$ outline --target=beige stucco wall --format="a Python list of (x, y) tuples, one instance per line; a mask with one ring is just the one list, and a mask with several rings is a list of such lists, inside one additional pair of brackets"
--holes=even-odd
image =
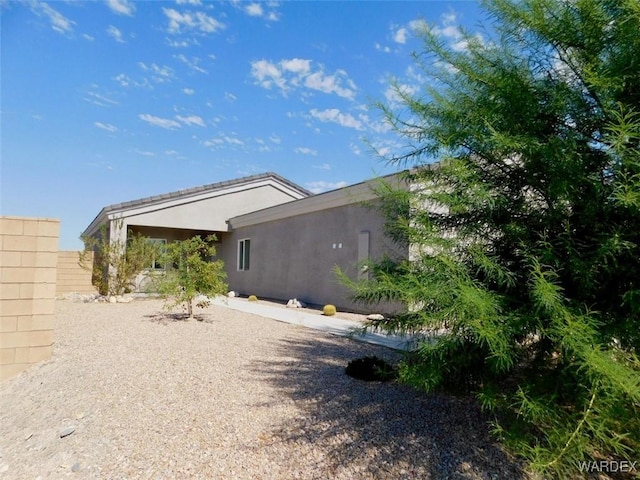
[(52, 353), (59, 229), (59, 221), (55, 219), (15, 217), (1, 216), (0, 224), (0, 380), (12, 377), (33, 364), (50, 358)]
[[(80, 293), (84, 294), (97, 293), (97, 289), (92, 284), (92, 271), (81, 267), (79, 263), (79, 252), (75, 251), (59, 251), (57, 255), (56, 296), (62, 296), (69, 293)], [(90, 257), (87, 258), (87, 265), (92, 265), (93, 252), (90, 252)]]
[[(228, 276), (229, 288), (243, 294), (254, 294), (261, 297), (283, 300), (295, 298), (310, 304), (335, 304), (339, 309), (366, 312), (386, 312), (396, 310), (398, 306), (388, 304), (380, 305), (363, 305), (350, 300), (352, 292), (339, 283), (333, 270), (336, 265), (354, 279), (359, 277), (358, 262), (366, 259), (379, 260), (384, 254), (396, 258), (407, 258), (406, 248), (399, 247), (384, 234), (384, 218), (379, 210), (357, 204), (350, 204), (337, 207), (237, 228), (229, 236), (224, 238), (217, 252), (224, 261)], [(238, 241), (247, 238), (251, 240), (250, 270), (246, 271), (237, 271)], [(364, 249), (361, 243), (366, 239)]]
[(160, 209), (143, 208), (125, 213), (126, 223), (130, 225), (165, 227), (183, 229), (202, 229), (214, 231), (223, 231), (227, 230), (226, 220), (231, 216), (240, 215), (255, 210), (257, 205), (262, 208), (294, 200), (290, 195), (269, 185), (265, 185), (247, 189), (218, 195), (214, 197), (177, 205), (170, 208), (164, 207)]

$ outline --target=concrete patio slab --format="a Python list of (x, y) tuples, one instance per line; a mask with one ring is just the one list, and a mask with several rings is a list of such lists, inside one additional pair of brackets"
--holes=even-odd
[(363, 326), (356, 321), (325, 316), (287, 308), (268, 305), (258, 302), (249, 302), (243, 299), (218, 297), (212, 300), (213, 304), (249, 313), (279, 321), (326, 332), (335, 335), (348, 337), (358, 341), (379, 345), (398, 350), (406, 350), (411, 339), (407, 337), (390, 335), (380, 332), (372, 332), (362, 333), (359, 329)]

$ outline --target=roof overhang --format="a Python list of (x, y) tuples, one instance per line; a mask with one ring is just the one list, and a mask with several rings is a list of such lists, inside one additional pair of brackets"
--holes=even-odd
[[(306, 190), (273, 173), (267, 173), (225, 182), (175, 192), (112, 205), (102, 209), (81, 235), (86, 236), (95, 235), (101, 227), (113, 220), (121, 218), (125, 220), (127, 224), (135, 224), (134, 218), (161, 211), (217, 198), (269, 187), (279, 194), (283, 202), (288, 202), (304, 198), (312, 194)], [(236, 212), (226, 210), (221, 212), (212, 212), (212, 215), (225, 216), (218, 219), (215, 223), (226, 227), (226, 220)], [(209, 229), (207, 225), (199, 225), (192, 228)]]

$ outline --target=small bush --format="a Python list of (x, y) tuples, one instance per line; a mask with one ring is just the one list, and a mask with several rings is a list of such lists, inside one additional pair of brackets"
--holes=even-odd
[(335, 306), (330, 304), (323, 306), (323, 315), (327, 316), (331, 316), (335, 315), (337, 311)]
[(345, 372), (348, 376), (365, 381), (389, 381), (395, 379), (397, 376), (397, 372), (395, 368), (385, 360), (375, 356), (367, 356), (349, 362), (345, 370)]
[(258, 301), (258, 300), (257, 296), (253, 295), (251, 295), (248, 297), (248, 301), (253, 302)]

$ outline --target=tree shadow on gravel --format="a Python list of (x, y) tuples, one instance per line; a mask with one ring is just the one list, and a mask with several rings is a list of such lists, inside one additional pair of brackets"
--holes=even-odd
[(188, 322), (193, 320), (205, 323), (213, 323), (213, 320), (209, 314), (195, 314), (193, 318), (194, 319), (190, 319), (187, 313), (180, 313), (163, 312), (159, 313), (146, 315), (144, 317), (149, 319), (150, 322), (157, 323), (163, 325), (168, 325), (169, 323), (182, 322)]
[[(362, 478), (481, 479), (527, 479), (520, 465), (505, 454), (488, 432), (489, 417), (483, 414), (473, 399), (462, 399), (439, 394), (427, 394), (397, 383), (365, 382), (345, 375), (345, 367), (350, 360), (373, 354), (394, 363), (401, 358), (398, 353), (381, 347), (335, 338), (320, 336), (314, 340), (285, 339), (273, 343), (273, 360), (256, 363), (253, 372), (285, 394), (304, 412), (301, 417), (271, 433), (277, 443), (290, 444), (296, 456), (296, 447), (307, 445), (325, 452), (323, 470), (337, 472), (353, 466), (360, 471)], [(313, 472), (308, 472), (310, 478), (315, 478)]]

